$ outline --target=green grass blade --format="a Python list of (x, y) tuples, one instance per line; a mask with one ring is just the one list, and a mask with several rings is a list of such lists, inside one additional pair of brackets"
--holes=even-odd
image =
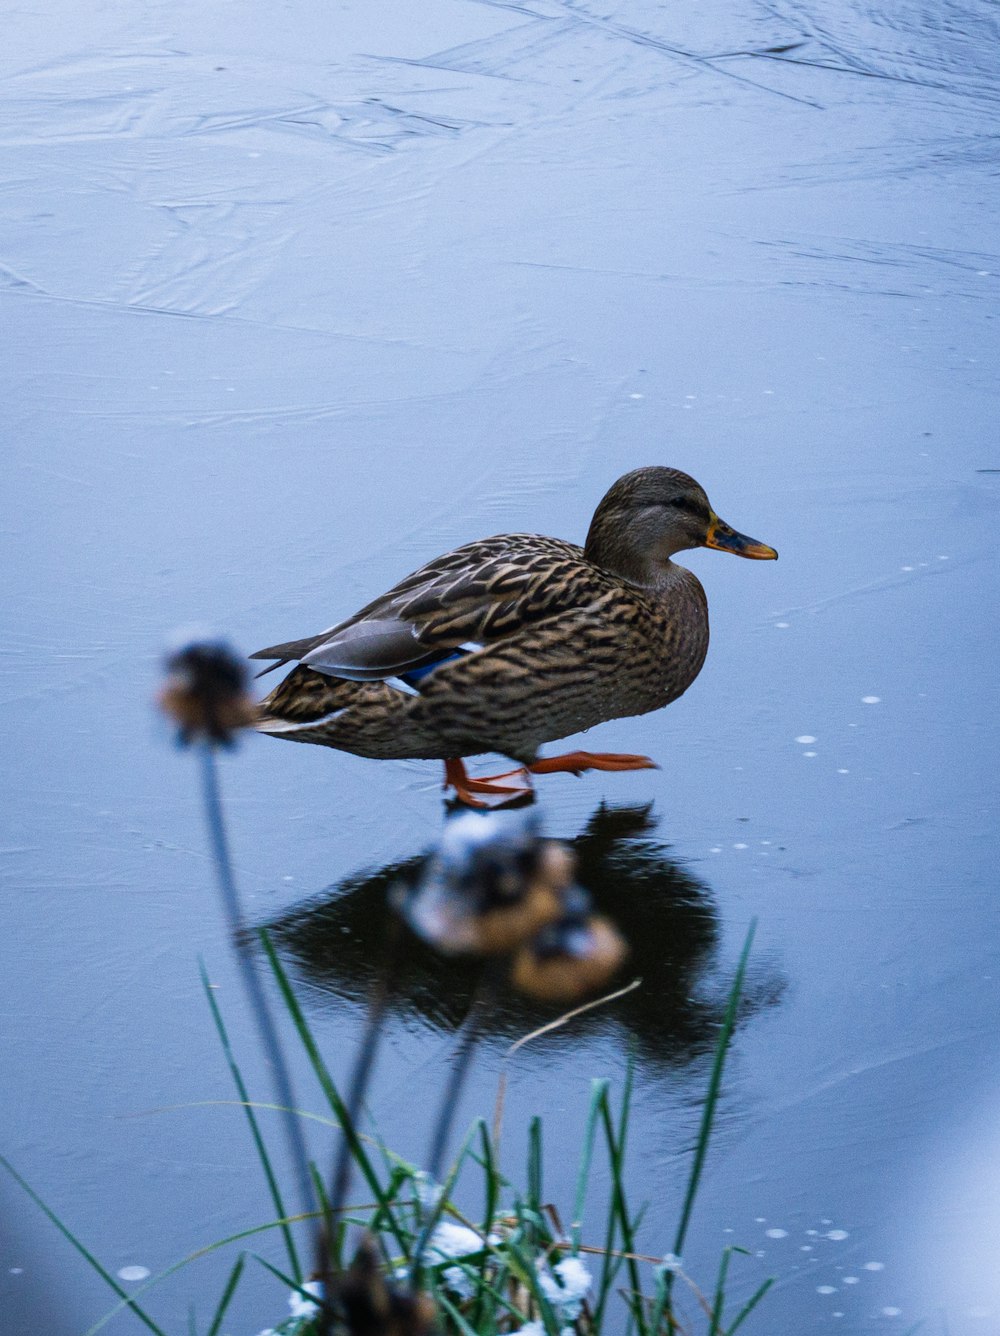
[(385, 1190), (357, 1133), (344, 1103), (321, 1054), (267, 933), (261, 929), (259, 936), (290, 1016), (325, 1096), (349, 1145), (352, 1157), (369, 1186), (400, 1249), (408, 1256), (408, 1244), (396, 1218)]
[(583, 1146), (578, 1173), (571, 1226), (571, 1240), (573, 1254), (578, 1253), (581, 1240), (582, 1220), (592, 1160), (594, 1142), (600, 1111), (601, 1098), (606, 1095), (609, 1082), (605, 1079), (593, 1081), (591, 1087), (591, 1098), (586, 1121)]
[[(226, 1027), (205, 967), (204, 961), (199, 958), (199, 968), (202, 984), (225, 1058), (241, 1101), (258, 1157), (262, 1167), (277, 1218), (284, 1219), (288, 1216), (275, 1172), (265, 1145), (258, 1121), (239, 1067), (235, 1059)], [(286, 1225), (281, 1229), (291, 1268), (296, 1277), (301, 1278), (302, 1271), (290, 1226)]]
[(727, 1246), (723, 1251), (720, 1261), (712, 1308), (709, 1336), (715, 1336), (722, 1332), (721, 1319), (725, 1303), (725, 1287), (732, 1255), (732, 1248)]
[[(620, 1126), (616, 1132), (609, 1100), (605, 1100), (602, 1105), (601, 1115), (608, 1147), (612, 1176), (612, 1212), (617, 1218), (622, 1240), (622, 1248), (627, 1254), (635, 1251), (634, 1226), (629, 1214), (624, 1185), (624, 1160), (631, 1092), (631, 1063), (624, 1093)], [(626, 1262), (632, 1298), (628, 1302), (641, 1336), (648, 1336), (648, 1328), (641, 1296), (641, 1285), (637, 1261), (630, 1257)]]
[(668, 1316), (668, 1333), (674, 1330), (674, 1324), (672, 1316), (668, 1314), (668, 1307), (670, 1299), (670, 1292), (666, 1282), (666, 1274), (661, 1271), (656, 1271), (657, 1281), (654, 1302), (649, 1321), (649, 1326), (652, 1336), (659, 1336), (663, 1322), (664, 1316)]
[(530, 1293), (537, 1308), (547, 1336), (560, 1336), (564, 1324), (559, 1320), (553, 1306), (542, 1291), (533, 1259), (525, 1253), (517, 1242), (512, 1239), (508, 1241), (506, 1249), (512, 1272), (519, 1278), (522, 1284)]
[(316, 1296), (304, 1288), (304, 1283), (296, 1281), (290, 1276), (258, 1254), (254, 1253), (252, 1258), (256, 1261), (291, 1290), (298, 1293), (301, 1297), (311, 1303), (317, 1303)]
[(775, 1282), (773, 1277), (766, 1280), (751, 1297), (740, 1311), (733, 1323), (726, 1331), (725, 1336), (731, 1336), (742, 1324)]
[[(495, 1149), (489, 1129), (484, 1119), (479, 1119), (477, 1123), (482, 1151), (482, 1159), (470, 1153), (470, 1158), (482, 1168), (484, 1179), (484, 1209), (481, 1230), (484, 1239), (488, 1238), (496, 1215), (499, 1197), (500, 1178), (495, 1159)], [(472, 1325), (479, 1331), (486, 1331), (489, 1318), (493, 1315), (495, 1327), (495, 1308), (491, 1314), (488, 1300), (494, 1296), (488, 1281), (488, 1272), (491, 1261), (491, 1251), (487, 1244), (475, 1275), (476, 1289), (476, 1302)]]
[(235, 1292), (245, 1266), (246, 1255), (242, 1252), (237, 1259), (222, 1295), (212, 1321), (205, 1336), (217, 1336), (226, 1312)]
[(477, 1124), (482, 1148), (482, 1161), (476, 1161), (482, 1165), (484, 1176), (484, 1214), (482, 1230), (484, 1237), (489, 1233), (496, 1215), (501, 1177), (495, 1160), (493, 1143), (485, 1119), (479, 1119)]
[(756, 918), (750, 924), (738, 964), (716, 1049), (708, 1090), (704, 1104), (695, 1153), (672, 1251), (678, 1256), (682, 1256), (692, 1210), (699, 1186), (712, 1128), (726, 1060), (729, 1042), (735, 1027), (745, 974), (756, 928)]
[[(618, 1222), (618, 1216), (613, 1204), (608, 1209), (603, 1250), (603, 1260), (593, 1317), (593, 1328), (597, 1333), (602, 1330), (604, 1313), (609, 1294), (622, 1264), (622, 1259), (613, 1255)], [(609, 1096), (609, 1085), (607, 1081), (595, 1083), (596, 1101), (596, 1116), (607, 1136), (608, 1119), (610, 1115)], [(609, 1146), (609, 1155), (613, 1154), (614, 1138)]]
[[(541, 1219), (543, 1196), (542, 1141), (541, 1121), (537, 1115), (530, 1120), (528, 1132), (527, 1187), (527, 1206), (533, 1217)], [(536, 1230), (533, 1225), (529, 1226), (532, 1244), (537, 1244)]]
[(32, 1188), (7, 1159), (0, 1154), (0, 1163), (56, 1228), (88, 1263), (92, 1268), (123, 1301), (121, 1307), (128, 1307), (155, 1336), (165, 1336), (164, 1332), (134, 1300)]
[(480, 1330), (469, 1323), (454, 1304), (438, 1289), (434, 1294), (435, 1301), (448, 1315), (462, 1336), (481, 1336)]

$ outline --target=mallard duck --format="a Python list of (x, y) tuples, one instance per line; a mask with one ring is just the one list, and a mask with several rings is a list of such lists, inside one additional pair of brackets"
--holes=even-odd
[[(777, 558), (777, 551), (736, 531), (716, 516), (701, 485), (679, 470), (656, 466), (634, 470), (616, 481), (597, 507), (584, 546), (533, 534), (504, 534), (467, 544), (425, 565), (349, 618), (318, 634), (259, 650), (251, 658), (299, 664), (261, 703), (257, 730), (275, 737), (325, 745), (366, 757), (442, 759), (446, 783), (462, 801), (479, 806), (490, 800), (508, 800), (530, 789), (530, 774), (650, 768), (655, 764), (646, 756), (581, 752), (539, 759), (539, 746), (605, 721), (660, 709), (681, 695), (694, 681), (705, 660), (709, 637), (707, 602), (701, 583), (691, 571), (671, 560), (677, 552), (703, 546), (758, 560)], [(515, 760), (520, 769), (480, 780), (468, 777), (462, 759), (485, 752), (498, 752)]]

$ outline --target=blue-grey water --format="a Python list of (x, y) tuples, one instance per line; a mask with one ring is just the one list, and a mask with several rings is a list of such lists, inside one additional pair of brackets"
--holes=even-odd
[[(270, 1215), (197, 978), (203, 955), (253, 1091), (268, 1092), (212, 887), (193, 765), (150, 714), (163, 636), (179, 624), (210, 623), (246, 650), (327, 627), (429, 557), (482, 534), (521, 528), (580, 540), (608, 483), (633, 466), (664, 462), (694, 473), (725, 520), (781, 550), (776, 566), (689, 554), (710, 595), (714, 642), (700, 680), (668, 711), (592, 731), (587, 747), (651, 753), (661, 771), (539, 782), (549, 833), (580, 840), (585, 872), (632, 933), (644, 990), (587, 1023), (523, 1050), (510, 1068), (505, 1145), (514, 1172), (531, 1112), (549, 1118), (546, 1194), (568, 1215), (589, 1082), (638, 1062), (631, 1173), (648, 1253), (670, 1249), (718, 1012), (750, 920), (759, 921), (751, 980), (684, 1265), (707, 1287), (726, 1243), (750, 1250), (734, 1272), (737, 1297), (777, 1276), (748, 1333), (999, 1333), (1000, 907), (997, 897), (997, 635), (1000, 13), (988, 0), (664, 5), (644, 0), (426, 0), (56, 4), (7, 10), (0, 126), (0, 298), (4, 336), (4, 802), (0, 1149), (108, 1267), (159, 1270), (199, 1246)], [(223, 768), (237, 869), (255, 922), (274, 922), (335, 1072), (348, 1068), (381, 924), (370, 879), (427, 848), (442, 821), (437, 765), (373, 762), (254, 737)], [(11, 1180), (1, 1179), (0, 1298), (4, 1336), (79, 1336), (114, 1299)], [(404, 1154), (420, 1157), (469, 979), (418, 964), (393, 1018), (370, 1101), (381, 1131)], [(205, 1325), (233, 1255), (202, 1259), (145, 1298), (170, 1333), (185, 1331), (191, 1303)], [(223, 1330), (250, 1335), (283, 1316), (284, 1291), (253, 1265)], [(490, 1114), (504, 1048), (537, 1018), (508, 1015), (480, 1058), (460, 1115)], [(296, 1055), (305, 1106), (323, 1107)]]

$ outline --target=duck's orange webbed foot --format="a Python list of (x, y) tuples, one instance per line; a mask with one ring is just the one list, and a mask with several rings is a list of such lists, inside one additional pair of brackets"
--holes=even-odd
[(579, 775), (588, 770), (614, 771), (624, 771), (646, 769), (659, 769), (658, 765), (649, 757), (635, 754), (595, 753), (578, 751), (548, 758), (543, 758), (531, 764), (528, 768), (532, 774), (540, 774), (564, 772)]
[(541, 759), (529, 765), (496, 775), (479, 778), (469, 776), (461, 758), (445, 760), (445, 787), (451, 787), (460, 801), (472, 807), (494, 807), (532, 795), (531, 774), (570, 773), (578, 776), (589, 770), (613, 772), (660, 768), (650, 757), (635, 754), (597, 753), (577, 751), (553, 757)]
[[(477, 779), (469, 776), (461, 758), (445, 759), (445, 788), (451, 787), (459, 800), (468, 806), (482, 808), (494, 807), (530, 796), (533, 792), (528, 773), (522, 768), (500, 775)], [(527, 782), (519, 784), (503, 784), (498, 781), (522, 776)]]

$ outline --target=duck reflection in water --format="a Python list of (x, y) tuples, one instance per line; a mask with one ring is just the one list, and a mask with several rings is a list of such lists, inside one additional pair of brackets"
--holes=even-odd
[[(644, 1063), (674, 1065), (714, 1049), (732, 981), (715, 968), (721, 930), (710, 888), (669, 853), (669, 847), (653, 837), (657, 822), (650, 807), (609, 807), (600, 805), (577, 837), (564, 841), (577, 857), (577, 881), (591, 896), (596, 910), (612, 919), (629, 944), (629, 957), (618, 982), (641, 978), (643, 985), (611, 1004), (574, 1019), (573, 1039), (616, 1031), (633, 1038)], [(430, 855), (421, 853), (370, 872), (345, 879), (320, 897), (269, 924), (272, 941), (295, 970), (338, 1000), (365, 1001), (380, 967), (388, 923), (388, 896), (402, 885), (415, 885)], [(452, 957), (447, 960), (412, 936), (394, 972), (390, 1013), (444, 1031), (456, 1031), (466, 1018), (481, 976), (481, 964), (475, 959)], [(509, 989), (491, 1006), (490, 1031), (499, 1038), (517, 1038), (566, 1009), (530, 1001)], [(779, 1001), (785, 982), (772, 965), (752, 962), (744, 987), (741, 1018)]]

